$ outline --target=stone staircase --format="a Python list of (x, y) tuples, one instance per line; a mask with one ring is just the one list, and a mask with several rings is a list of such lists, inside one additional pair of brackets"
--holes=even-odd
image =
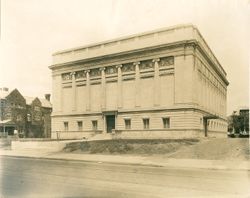
[(102, 140), (110, 140), (114, 138), (112, 137), (116, 134), (108, 133), (99, 133), (101, 134), (97, 134), (91, 137), (87, 138), (87, 141), (91, 141)]

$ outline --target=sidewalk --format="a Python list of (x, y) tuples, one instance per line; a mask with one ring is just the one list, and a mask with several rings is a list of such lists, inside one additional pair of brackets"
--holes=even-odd
[(64, 152), (54, 152), (43, 150), (0, 150), (0, 156), (4, 156), (23, 157), (43, 159), (64, 160), (83, 161), (87, 162), (108, 163), (124, 164), (135, 165), (156, 166), (160, 167), (177, 168), (189, 168), (208, 169), (231, 170), (245, 170), (250, 171), (250, 161), (235, 161), (213, 160), (208, 160), (186, 159), (179, 159), (167, 158), (163, 156), (139, 156), (117, 155), (111, 155), (89, 154), (63, 153)]

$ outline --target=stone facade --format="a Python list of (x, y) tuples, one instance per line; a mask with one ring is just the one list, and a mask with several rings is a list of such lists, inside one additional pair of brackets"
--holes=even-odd
[(81, 138), (98, 133), (105, 133), (114, 132), (125, 138), (152, 136), (157, 138), (164, 137), (181, 137), (226, 136), (227, 125), (226, 118), (226, 96), (228, 83), (225, 72), (197, 29), (191, 25), (185, 25), (145, 33), (79, 48), (58, 52), (53, 55), (52, 75), (53, 79), (53, 95), (52, 138)]

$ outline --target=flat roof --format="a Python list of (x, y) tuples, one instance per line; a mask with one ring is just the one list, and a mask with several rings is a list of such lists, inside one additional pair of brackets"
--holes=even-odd
[(61, 54), (67, 52), (69, 52), (86, 48), (88, 48), (104, 44), (111, 43), (116, 41), (120, 41), (140, 36), (149, 35), (153, 33), (154, 33), (172, 30), (182, 28), (188, 27), (192, 27), (197, 28), (192, 24), (181, 24), (183, 25), (178, 25), (174, 26), (161, 28), (153, 30), (140, 33), (134, 34), (127, 36), (118, 37), (114, 39), (107, 40), (99, 42), (93, 43), (86, 45), (81, 46), (67, 49), (58, 51), (52, 54), (53, 56)]
[(183, 24), (154, 30), (128, 36), (118, 38), (101, 42), (91, 44), (74, 48), (59, 51), (53, 54), (53, 64), (49, 67), (52, 68), (56, 66), (63, 65), (74, 62), (92, 59), (109, 55), (116, 54), (142, 49), (149, 47), (159, 46), (165, 44), (169, 44), (178, 42), (183, 41), (195, 40), (202, 46), (209, 56), (212, 61), (216, 64), (218, 69), (226, 76), (226, 72), (225, 71), (200, 33), (196, 26), (192, 24)]

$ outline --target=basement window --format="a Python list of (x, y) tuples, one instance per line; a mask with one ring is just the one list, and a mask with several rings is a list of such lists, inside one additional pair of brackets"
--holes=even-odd
[(82, 121), (78, 121), (77, 123), (78, 127), (78, 131), (82, 131)]
[(97, 130), (98, 126), (98, 124), (97, 120), (93, 120), (92, 123), (92, 130)]
[(131, 129), (131, 119), (124, 119), (125, 125), (125, 129)]
[(68, 122), (64, 122), (64, 131), (68, 131)]
[(143, 118), (143, 125), (144, 129), (149, 129), (149, 118)]
[(162, 118), (163, 124), (163, 128), (167, 129), (170, 128), (170, 118), (166, 117), (164, 118)]

